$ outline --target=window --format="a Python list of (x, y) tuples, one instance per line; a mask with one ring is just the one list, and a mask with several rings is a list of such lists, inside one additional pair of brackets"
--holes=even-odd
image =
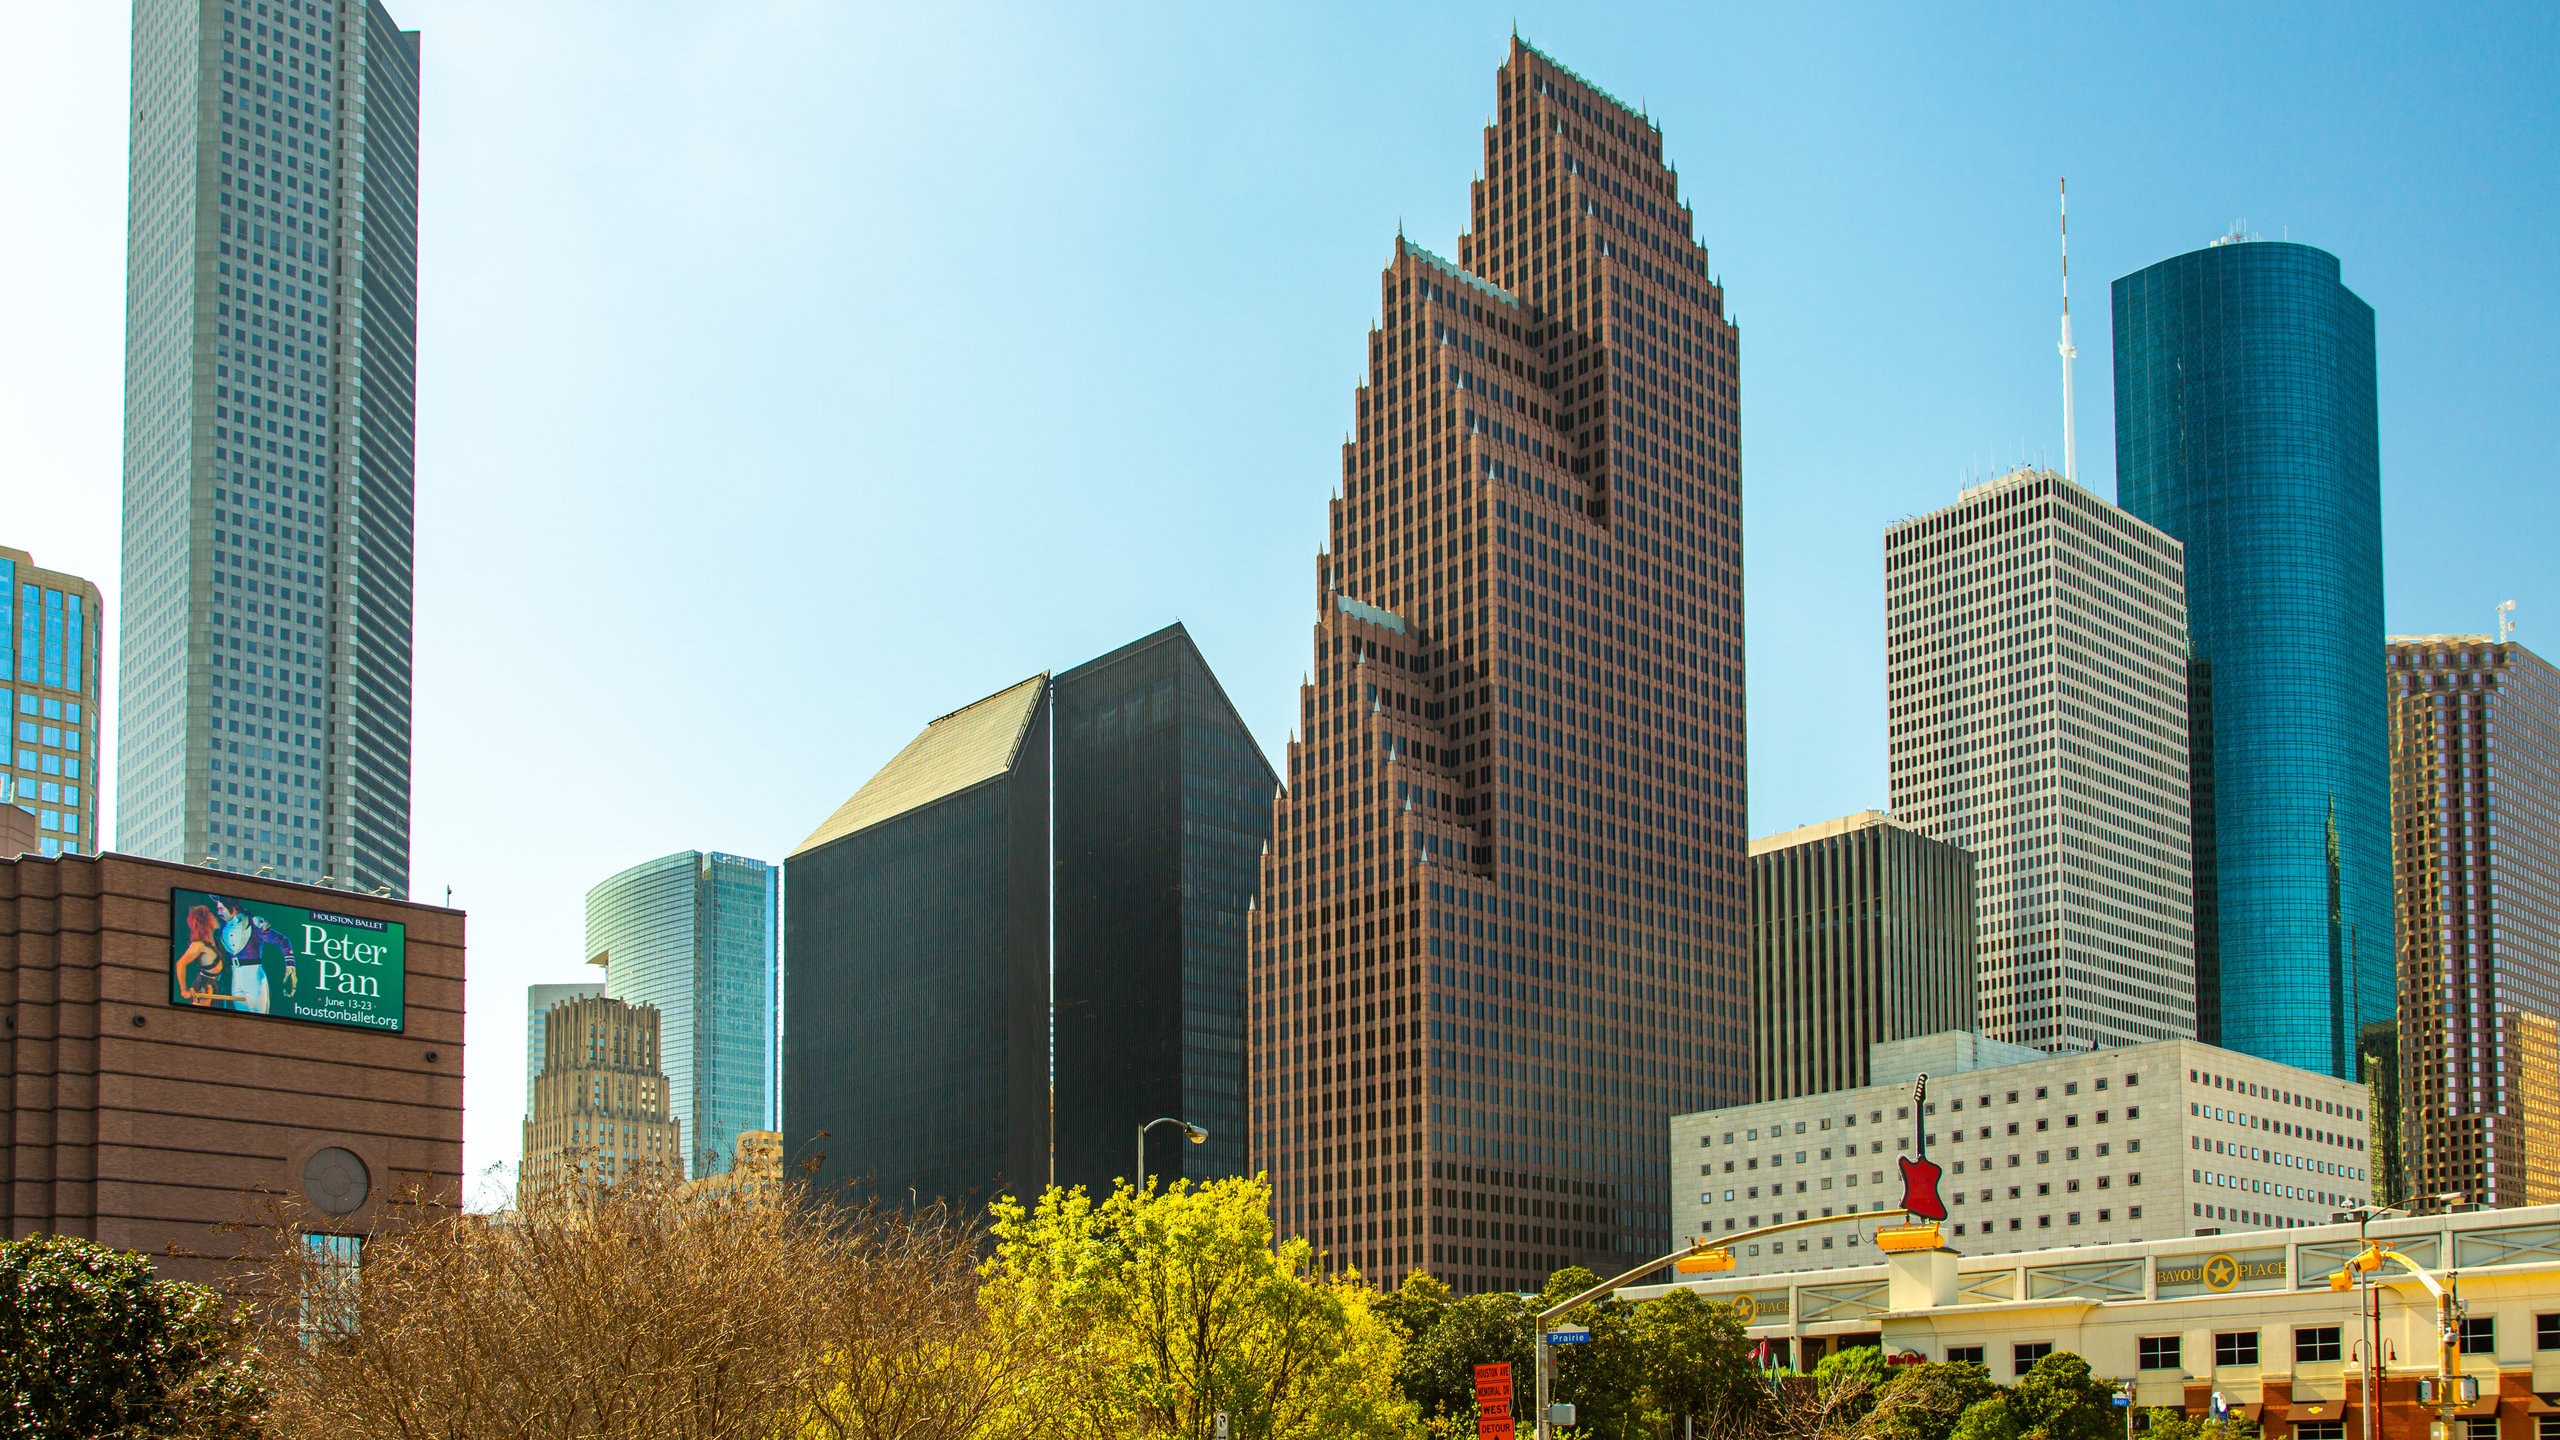
[(2540, 1314), (2535, 1317), (2536, 1335), (2536, 1348), (2543, 1351), (2560, 1350), (2560, 1314)]
[[(1946, 1364), (1963, 1363), (1986, 1367), (1985, 1347), (1980, 1345), (1949, 1346), (1946, 1351)], [(2546, 1440), (2560, 1440), (2560, 1437), (2546, 1437)], [(2560, 1419), (2560, 1415), (2548, 1418)]]
[(2018, 1377), (2023, 1377), (2031, 1371), (2037, 1362), (2053, 1352), (2054, 1346), (2050, 1341), (2021, 1343), (2013, 1345), (2013, 1374)]
[(2537, 1440), (2560, 1440), (2560, 1414), (2545, 1414), (2537, 1417)]
[(2254, 1366), (2259, 1364), (2259, 1333), (2255, 1331), (2217, 1333), (2214, 1338), (2216, 1366)]
[(2341, 1326), (2297, 1327), (2294, 1333), (2294, 1358), (2297, 1363), (2335, 1362), (2341, 1358)]
[(2177, 1335), (2140, 1337), (2138, 1341), (2139, 1368), (2145, 1370), (2174, 1370), (2180, 1368), (2180, 1351), (2181, 1337)]
[(2295, 1440), (2346, 1440), (2343, 1420), (2296, 1422), (2292, 1427)]
[(2495, 1354), (2495, 1316), (2464, 1317), (2460, 1322), (2459, 1348), (2461, 1354)]

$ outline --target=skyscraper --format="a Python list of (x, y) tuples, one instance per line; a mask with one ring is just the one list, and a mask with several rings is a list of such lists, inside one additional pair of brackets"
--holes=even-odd
[(2506, 1206), (2560, 1202), (2560, 670), (2519, 644), (2485, 635), (2393, 636), (2385, 654), (2398, 898), (2400, 1132), (2415, 1195), (2461, 1194), (2478, 1204)]
[(634, 866), (594, 886), (586, 896), (586, 944), (590, 963), (605, 969), (605, 992), (619, 1001), (656, 1008), (672, 1113), (683, 1121), (690, 1147), (684, 1159), (688, 1177), (715, 1173), (727, 1164), (734, 1137), (742, 1131), (773, 1129), (776, 1007), (776, 866), (746, 857), (686, 850)]
[(546, 1016), (544, 1062), (536, 1080), (535, 1100), (524, 1122), (518, 1189), (520, 1200), (562, 1183), (608, 1186), (626, 1180), (681, 1180), (684, 1124), (669, 1104), (670, 1083), (661, 1066), (662, 1015), (649, 1005), (634, 1006), (612, 997), (588, 997), (561, 1001)]
[(117, 845), (136, 854), (404, 894), (408, 877), (411, 693), (413, 406), (419, 97), (419, 43), (372, 0), (145, 0), (134, 8)]
[(2392, 903), (2386, 714), (2369, 676), (2384, 637), (2373, 311), (2340, 283), (2337, 259), (2309, 246), (2231, 238), (2116, 280), (2113, 290), (2118, 492), (2124, 508), (2185, 545), (2195, 830), (2197, 908), (2217, 921), (2197, 944), (2203, 1039), (2245, 1053), (2352, 1079), (2360, 1026), (2392, 1015)]
[(1747, 1098), (1737, 336), (1651, 122), (1516, 38), (1497, 75), (1497, 109), (1455, 264), (1399, 238), (1381, 281), (1381, 316), (1313, 583), (1313, 660), (1262, 881), (1254, 944), (1254, 1165), (1274, 1173), (1278, 1228), (1373, 1276), (1424, 1268), (1468, 1292), (1533, 1286), (1555, 1267), (1659, 1252), (1669, 1235), (1667, 1115)]
[(1957, 505), (1889, 527), (1885, 537), (1890, 802), (1897, 820), (1974, 853), (1982, 988), (1980, 1029), (1996, 1039), (2052, 1051), (2193, 1037), (2196, 1031), (2184, 591), (2180, 544), (2062, 476), (2022, 469), (1960, 493)]
[[(0, 764), (0, 805), (13, 806), (32, 818), (33, 835), (25, 850), (47, 856), (99, 852), (96, 767), (100, 690), (99, 652), (105, 626), (98, 590), (84, 578), (37, 568), (28, 552), (0, 546), (0, 726), (0, 742), (11, 765)], [(0, 854), (20, 853), (0, 837)]]
[(1917, 1036), (1974, 1030), (1977, 998), (1974, 857), (1956, 846), (1932, 840), (1876, 811), (1764, 836), (1749, 847), (1755, 1103), (1868, 1085), (1870, 1046)]
[(547, 1052), (546, 1028), (548, 1015), (553, 1006), (567, 1000), (590, 998), (605, 994), (605, 985), (599, 981), (582, 984), (555, 984), (529, 986), (527, 992), (526, 1072), (527, 1076), (526, 1113), (531, 1114), (534, 1102), (534, 1082), (542, 1070)]
[(823, 1154), (822, 1181), (862, 1183), (884, 1197), (981, 1202), (996, 1193), (1033, 1194), (1051, 1180), (1101, 1195), (1132, 1170), (1138, 1126), (1171, 1115), (1207, 1129), (1207, 1141), (1189, 1146), (1158, 1130), (1147, 1173), (1163, 1180), (1244, 1174), (1244, 927), (1276, 777), (1185, 630), (1177, 624), (1052, 678), (1038, 675), (931, 723), (786, 860), (790, 1027), (784, 1058), (785, 1131), (792, 1154)]

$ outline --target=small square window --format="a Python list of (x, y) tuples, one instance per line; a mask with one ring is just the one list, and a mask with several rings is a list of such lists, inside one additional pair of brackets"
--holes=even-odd
[(1980, 1345), (1948, 1346), (1945, 1355), (1946, 1363), (1955, 1364), (1959, 1363), (1986, 1366), (1985, 1347)]
[(2015, 1344), (2013, 1348), (2013, 1374), (2022, 1378), (2032, 1370), (2036, 1363), (2052, 1353), (2054, 1348), (2052, 1342), (2028, 1342)]
[(2254, 1366), (2259, 1364), (2259, 1333), (2255, 1331), (2217, 1333), (2214, 1338), (2216, 1366)]
[(2341, 1326), (2325, 1326), (2321, 1327), (2297, 1327), (2294, 1333), (2294, 1358), (2297, 1363), (2317, 1363), (2338, 1361), (2341, 1357)]
[(2295, 1440), (2346, 1440), (2343, 1420), (2296, 1422), (2292, 1427)]
[(2138, 1338), (2139, 1368), (2145, 1370), (2174, 1370), (2180, 1367), (2180, 1351), (2181, 1337), (2177, 1335), (2142, 1337)]
[(2495, 1316), (2480, 1316), (2463, 1318), (2460, 1323), (2460, 1354), (2495, 1354)]
[(2536, 1334), (2536, 1348), (2541, 1351), (2560, 1350), (2560, 1314), (2540, 1314), (2535, 1316)]

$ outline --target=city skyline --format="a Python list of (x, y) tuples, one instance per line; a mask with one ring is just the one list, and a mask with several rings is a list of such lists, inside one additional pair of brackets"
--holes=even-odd
[[(970, 286), (962, 274), (977, 262), (965, 244), (952, 270), (854, 229), (840, 236), (871, 265), (921, 263), (926, 290), (960, 307), (956, 333), (1027, 305), (1033, 334), (1075, 333), (1100, 346), (1092, 374), (1242, 328), (1261, 341), (1240, 365), (1188, 367), (1150, 417), (1170, 420), (1127, 453), (1087, 432), (1085, 415), (1122, 426), (1129, 412), (1070, 380), (1049, 398), (1020, 389), (1074, 483), (1060, 488), (1133, 523), (1128, 543), (1183, 555), (1160, 579), (1100, 591), (1061, 578), (1099, 566), (1113, 571), (1114, 550), (1056, 506), (999, 486), (1027, 532), (1074, 527), (1075, 542), (999, 586), (988, 597), (1081, 588), (1102, 602), (1023, 614), (1020, 631), (953, 655), (891, 632), (835, 643), (789, 665), (773, 639), (751, 638), (723, 680), (776, 718), (772, 742), (796, 754), (817, 750), (800, 732), (821, 714), (830, 732), (851, 724), (842, 774), (761, 774), (713, 790), (616, 785), (656, 757), (717, 745), (710, 712), (605, 714), (592, 703), (644, 653), (615, 614), (664, 613), (635, 585), (672, 557), (777, 534), (773, 508), (793, 489), (741, 477), (807, 468), (792, 460), (780, 414), (751, 399), (778, 372), (749, 362), (754, 384), (704, 376), (699, 392), (674, 398), (643, 386), (674, 444), (639, 466), (611, 441), (572, 455), (548, 436), (607, 436), (603, 376), (530, 381), (488, 340), (535, 315), (562, 335), (588, 320), (595, 287), (574, 283), (536, 294), (570, 253), (617, 253), (563, 207), (539, 203), (500, 226), (489, 207), (553, 164), (516, 138), (555, 129), (623, 70), (703, 41), (699, 25), (620, 27), (611, 51), (545, 75), (557, 99), (524, 92), (515, 66), (579, 48), (541, 17), (509, 17), (503, 37), (465, 7), (402, 7), (402, 22), (430, 32), (429, 138), (423, 223), (445, 272), (422, 295), (422, 383), (464, 403), (422, 406), (421, 456), (441, 451), (444, 491), (423, 485), (421, 621), (439, 627), (438, 659), (422, 648), (418, 894), (438, 900), (452, 882), (491, 941), (489, 969), (512, 983), (574, 978), (576, 899), (502, 861), (503, 847), (479, 849), (487, 806), (503, 802), (513, 826), (636, 837), (573, 867), (587, 875), (639, 853), (706, 842), (755, 854), (789, 842), (809, 790), (846, 789), (935, 708), (892, 696), (855, 705), (844, 684), (854, 674), (933, 675), (933, 693), (978, 693), (1036, 666), (1026, 656), (1089, 652), (1182, 614), (1236, 691), (1267, 753), (1279, 753), (1297, 667), (1271, 674), (1262, 657), (1297, 649), (1296, 580), (1315, 489), (1304, 457), (1328, 450), (1339, 428), (1345, 341), (1375, 304), (1363, 283), (1399, 213), (1417, 237), (1454, 233), (1441, 180), (1472, 146), (1451, 144), (1445, 116), (1481, 109), (1487, 62), (1508, 17), (1391, 22), (1392, 86), (1376, 83), (1384, 58), (1374, 25), (1352, 45), (1329, 21), (1290, 22), (1243, 68), (1206, 61), (1236, 38), (1098, 28), (1089, 36), (1033, 24), (1015, 49), (999, 49), (999, 74), (1121, 73), (1129, 52), (1153, 55), (1176, 78), (1168, 96), (1138, 86), (1075, 103), (1023, 102), (1053, 116), (1031, 151), (1064, 144), (1093, 159), (1060, 168), (1061, 181), (1100, 182), (1102, 207), (1031, 179), (1017, 161), (995, 172), (1035, 204), (1070, 200), (1056, 243), (1074, 252), (1127, 232), (1132, 219), (1163, 234), (1130, 256), (1195, 287), (1213, 233), (1233, 234), (1239, 196), (1212, 186), (1180, 204), (1146, 208), (1189, 144), (1247, 147), (1292, 213), (1276, 248), (1258, 234), (1223, 262), (1248, 276), (1194, 315), (1130, 309), (1137, 291), (1077, 263), (1065, 291)], [(2495, 599), (2522, 599), (2523, 638), (2551, 608), (2547, 577), (2514, 563), (2543, 535), (2530, 506), (2499, 503), (2534, 474), (2538, 419), (2508, 398), (2542, 389), (2546, 362), (2516, 347), (2550, 297), (2507, 258), (2533, 226), (2483, 175), (2526, 173), (2548, 148), (2548, 123), (2508, 115), (2523, 78), (2494, 64), (2453, 105), (2412, 107), (2409, 99), (2500, 48), (2488, 39), (2376, 46), (2371, 24), (2350, 16), (2296, 54), (2272, 20), (2199, 44), (2194, 17), (2156, 19), (2135, 53), (2088, 101), (2027, 144), (1964, 112), (1960, 88), (1924, 99), (1893, 77), (1943, 73), (1980, 27), (1901, 34), (1885, 17), (1840, 35), (1839, 66), (1806, 71), (1803, 42), (1759, 23), (1714, 28), (1699, 20), (1523, 15), (1523, 30), (1678, 130), (1730, 130), (1726, 168), (1702, 225), (1757, 337), (1752, 524), (1755, 689), (1753, 768), (1762, 827), (1879, 803), (1884, 752), (1873, 578), (1843, 558), (1898, 513), (1925, 508), (1977, 453), (2006, 463), (2021, 433), (2055, 437), (2050, 275), (2050, 178), (2070, 174), (2082, 273), (2103, 280), (2194, 246), (2227, 228), (2233, 212), (2270, 236), (2310, 238), (2342, 256), (2384, 325), (2385, 511), (2396, 538), (2454, 481), (2470, 505), (2502, 513), (2459, 577), (2396, 565), (2389, 576), (2391, 629), (2418, 632), (2480, 629)], [(40, 14), (65, 61), (63, 92), (32, 83), (21, 97), (114, 133), (101, 151), (76, 127), (64, 144), (14, 158), (67, 223), (11, 238), (59, 282), (34, 298), (36, 325), (59, 340), (39, 367), (11, 371), (11, 427), (28, 442), (17, 464), (44, 476), (31, 513), (52, 528), (21, 528), (12, 542), (107, 585), (114, 553), (84, 549), (80, 491), (107, 487), (99, 513), (111, 531), (119, 302), (108, 304), (108, 364), (93, 364), (81, 296), (114, 295), (121, 264), (92, 286), (89, 250), (122, 255), (122, 125), (128, 19), (111, 15), (104, 42), (90, 42), (81, 17)], [(855, 580), (858, 605), (896, 604), (914, 566), (981, 579), (1023, 547), (1001, 524), (974, 559), (936, 542), (933, 489), (846, 491), (863, 497), (867, 524), (903, 524), (922, 539)], [(989, 101), (988, 123), (928, 136), (894, 131), (918, 154), (864, 175), (861, 193), (910, 196), (929, 209), (971, 216), (967, 196), (924, 178), (935, 168), (985, 174), (980, 152), (1010, 107), (966, 82), (952, 91)], [(663, 319), (691, 345), (717, 330), (753, 336), (758, 286), (721, 246), (648, 247), (706, 298)], [(993, 447), (1011, 447), (1006, 427), (885, 427), (890, 456), (933, 434), (932, 473), (983, 474)], [(1232, 452), (1241, 419), (1243, 483), (1222, 483), (1210, 510), (1159, 502), (1203, 441)], [(2105, 434), (2103, 306), (2080, 316), (2082, 438)], [(1890, 175), (1903, 160), (1886, 120), (1907, 121), (1914, 144), (1964, 156), (1917, 172), (1956, 182), (1925, 202)], [(2065, 37), (2039, 20), (2014, 35), (2029, 53), (2077, 58), (2123, 44), (2102, 33)], [(475, 1156), (512, 1150), (508, 1107), (474, 1081)], [(928, 77), (956, 38), (918, 31), (875, 37)], [(1192, 134), (1131, 125), (1173, 103), (1238, 122)], [(2304, 141), (2280, 172), (2235, 158), (2269, 135)], [(475, 1014), (481, 1042), (519, 1044), (511, 1001)], [(1310, 125), (1289, 108), (1309, 76), (1332, 98), (1349, 101)], [(80, 422), (87, 398), (58, 377), (101, 375), (110, 424)], [(490, 724), (474, 676), (497, 676), (519, 702)], [(638, 487), (627, 506), (589, 495), (594, 476), (628, 471)], [(103, 156), (100, 207), (79, 202), (86, 174), (56, 154)], [(709, 612), (669, 614), (674, 643), (702, 646)], [(943, 402), (894, 380), (887, 402), (932, 417)], [(2083, 472), (2102, 496), (2111, 467), (2104, 445), (2083, 445)], [(2211, 107), (2198, 99), (2197, 66), (2176, 47), (2217, 56)], [(777, 585), (807, 569), (780, 534), (778, 563), (760, 567)], [(2224, 93), (2234, 63), (2268, 82), (2250, 95)], [(746, 174), (737, 198), (753, 207), (785, 199)], [(2388, 49), (2390, 73), (2376, 80), (2347, 56)], [(1021, 69), (1034, 49), (1064, 47), (1070, 66)], [(553, 639), (566, 624), (603, 642), (564, 651)], [(721, 41), (797, 52), (751, 28)], [(2299, 137), (2294, 116), (2327, 115), (2332, 133)], [(776, 348), (747, 343), (740, 353), (798, 354), (787, 322)], [(1849, 676), (1810, 707), (1809, 676)], [(870, 321), (896, 333), (911, 322), (893, 303)], [(1683, 57), (1724, 56), (1712, 85)], [(878, 102), (892, 110), (911, 101), (897, 76)], [(772, 103), (746, 105), (761, 146)], [(620, 550), (634, 563), (598, 567), (588, 553)], [(634, 140), (660, 132), (625, 110)], [(1775, 82), (1811, 80), (1804, 102)], [(1913, 94), (1909, 116), (1878, 99)], [(1242, 538), (1222, 549), (1214, 516)], [(1379, 135), (1412, 136), (1416, 146), (1377, 145)]]

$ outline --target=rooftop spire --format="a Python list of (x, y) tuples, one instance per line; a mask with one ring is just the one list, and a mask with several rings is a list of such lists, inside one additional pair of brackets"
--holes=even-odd
[(2057, 182), (2060, 212), (2062, 287), (2062, 308), (2059, 347), (2063, 372), (2064, 431), (2064, 477), (2076, 483), (2076, 445), (2073, 386), (2073, 362), (2076, 358), (2068, 306), (2067, 212), (2067, 176)]

